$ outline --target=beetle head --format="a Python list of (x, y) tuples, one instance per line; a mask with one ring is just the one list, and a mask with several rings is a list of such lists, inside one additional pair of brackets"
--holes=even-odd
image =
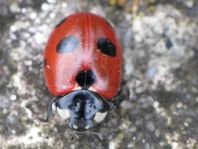
[(69, 128), (81, 131), (87, 130), (93, 127), (95, 123), (99, 123), (103, 121), (104, 120), (106, 116), (108, 111), (113, 108), (113, 103), (107, 101), (97, 94), (96, 93), (89, 90), (78, 90), (72, 92), (53, 101), (49, 108), (48, 113), (48, 119), (52, 112), (52, 109), (56, 109), (58, 114), (64, 119), (66, 119), (68, 123)]

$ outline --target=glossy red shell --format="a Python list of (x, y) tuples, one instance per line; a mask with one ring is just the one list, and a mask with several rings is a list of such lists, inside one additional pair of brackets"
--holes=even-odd
[[(60, 24), (55, 28), (48, 40), (44, 53), (44, 69), (46, 84), (49, 90), (55, 95), (62, 95), (66, 94), (79, 87), (78, 83), (76, 81), (76, 76), (79, 71), (91, 69), (96, 77), (95, 83), (90, 86), (97, 93), (105, 98), (109, 99), (116, 95), (120, 87), (122, 76), (122, 49), (119, 41), (113, 29), (109, 23), (103, 18), (97, 15), (91, 13), (85, 12), (81, 12), (69, 16)], [(73, 35), (79, 39), (79, 43), (76, 50), (66, 53), (57, 53), (56, 49), (59, 42), (64, 38), (69, 36)], [(98, 50), (96, 42), (100, 38), (106, 38), (110, 40), (114, 43), (116, 50), (116, 56), (112, 57), (104, 54)]]

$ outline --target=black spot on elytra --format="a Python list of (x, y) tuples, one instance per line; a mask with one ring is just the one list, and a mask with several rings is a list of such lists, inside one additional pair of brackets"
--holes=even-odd
[(78, 47), (79, 43), (79, 39), (76, 37), (72, 35), (69, 36), (64, 38), (58, 43), (57, 48), (58, 49), (56, 49), (58, 53), (72, 52), (73, 51)]
[(115, 57), (116, 55), (116, 50), (115, 46), (109, 39), (105, 38), (101, 38), (97, 40), (97, 48), (103, 53), (109, 56)]
[(61, 20), (55, 27), (56, 29), (58, 27), (65, 22), (67, 18), (65, 18)]
[(96, 76), (94, 74), (92, 70), (83, 70), (79, 72), (76, 77), (76, 81), (81, 87), (86, 89), (87, 88), (93, 84), (96, 80)]

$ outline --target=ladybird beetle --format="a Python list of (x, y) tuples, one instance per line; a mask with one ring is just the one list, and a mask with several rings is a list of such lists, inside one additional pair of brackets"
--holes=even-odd
[(46, 85), (51, 93), (55, 95), (56, 99), (49, 105), (47, 119), (48, 119), (55, 109), (59, 115), (66, 120), (69, 128), (79, 131), (87, 130), (91, 128), (96, 124), (102, 122), (106, 116), (108, 111), (112, 108), (113, 102), (112, 98), (117, 95), (117, 93), (120, 87), (122, 76), (122, 65), (123, 61), (121, 44), (116, 35), (112, 26), (103, 17), (87, 12), (79, 12), (71, 15), (67, 17), (56, 26), (48, 40), (44, 53), (44, 72)]

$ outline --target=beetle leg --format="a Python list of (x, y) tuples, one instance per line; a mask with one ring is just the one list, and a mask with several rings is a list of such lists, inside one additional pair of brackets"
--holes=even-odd
[(50, 118), (52, 115), (53, 114), (55, 113), (56, 109), (56, 102), (57, 98), (54, 99), (49, 103), (48, 108), (47, 116), (45, 121), (48, 122)]
[(115, 108), (116, 106), (115, 102), (114, 101), (110, 101), (106, 100), (104, 101), (106, 102), (108, 106), (108, 110), (111, 110)]

